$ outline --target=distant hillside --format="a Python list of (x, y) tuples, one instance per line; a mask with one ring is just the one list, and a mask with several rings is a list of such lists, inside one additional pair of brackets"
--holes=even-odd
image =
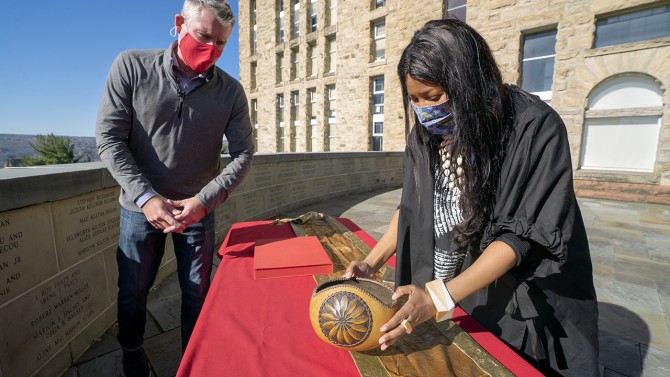
[[(18, 159), (26, 157), (36, 157), (36, 154), (29, 144), (36, 141), (36, 135), (0, 134), (0, 168), (4, 168), (8, 159)], [(74, 152), (76, 157), (81, 157), (79, 161), (82, 162), (99, 161), (100, 159), (97, 154), (94, 137), (85, 137), (67, 136), (74, 147)]]

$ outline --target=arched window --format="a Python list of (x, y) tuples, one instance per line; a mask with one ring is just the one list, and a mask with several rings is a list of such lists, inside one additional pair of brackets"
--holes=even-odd
[(647, 76), (637, 75), (623, 75), (599, 84), (590, 95), (584, 121), (584, 137), (582, 147), (580, 169), (636, 172), (653, 172), (658, 146), (663, 105), (661, 88), (657, 82)]

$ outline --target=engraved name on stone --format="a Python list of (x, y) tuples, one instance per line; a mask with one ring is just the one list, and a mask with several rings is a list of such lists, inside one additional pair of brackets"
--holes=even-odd
[(45, 362), (67, 345), (70, 340), (84, 328), (109, 305), (104, 274), (98, 273), (104, 266), (103, 255), (90, 259), (38, 286), (28, 293), (9, 304), (0, 311), (0, 331), (7, 336), (0, 346), (1, 361), (4, 371), (9, 371), (14, 375), (29, 375), (29, 371)]
[(325, 159), (327, 160), (323, 160), (323, 174), (328, 176), (331, 175), (335, 174), (335, 160), (333, 159)]
[(354, 160), (350, 158), (345, 158), (347, 159), (343, 159), (339, 160), (340, 171), (338, 172), (343, 173), (349, 173), (353, 172), (355, 168), (354, 161)]
[(253, 172), (254, 176), (255, 184), (258, 186), (255, 188), (261, 188), (272, 184), (272, 171), (270, 165), (260, 165), (255, 167)]
[(53, 235), (49, 219), (48, 205), (42, 205), (6, 212), (0, 214), (0, 306), (6, 302), (19, 295), (48, 278), (57, 272), (55, 250), (53, 244)]
[(302, 177), (303, 179), (312, 178), (318, 175), (318, 166), (317, 162), (313, 161), (304, 161), (301, 165), (301, 171)]
[(65, 266), (69, 266), (117, 242), (119, 235), (119, 214), (118, 189), (109, 189), (54, 203), (54, 218), (59, 219), (53, 223), (56, 234), (56, 243), (59, 255)]
[(287, 196), (286, 193), (286, 185), (283, 185), (272, 190), (268, 192), (269, 209), (278, 207), (285, 204)]
[(321, 178), (313, 180), (312, 183), (312, 187), (313, 192), (321, 194), (328, 191), (330, 179), (326, 177), (325, 178)]
[(360, 160), (359, 158), (361, 169), (359, 170), (363, 171), (367, 171), (372, 170), (370, 158), (361, 158)]
[(379, 170), (383, 170), (387, 168), (388, 164), (387, 158), (384, 157), (384, 158), (379, 157), (374, 159), (374, 163), (375, 169)]
[(236, 202), (236, 207), (240, 212), (238, 215), (238, 221), (243, 221), (251, 219), (255, 215), (261, 212), (263, 208), (262, 198), (258, 195), (258, 191), (254, 191), (240, 196)]
[(304, 199), (308, 199), (307, 190), (307, 186), (304, 180), (290, 185), (289, 194), (289, 198), (291, 202), (297, 202)]
[(230, 226), (235, 222), (235, 206), (237, 199), (228, 199), (224, 204), (219, 206), (216, 210), (215, 218), (216, 220), (216, 226), (217, 232), (221, 231)]
[(358, 173), (356, 174), (352, 174), (349, 176), (350, 182), (350, 188), (358, 188), (362, 186), (362, 179), (363, 173)]
[(336, 192), (336, 191), (340, 191), (348, 188), (348, 177), (344, 175), (339, 175), (332, 178), (331, 183), (331, 191)]
[(365, 185), (368, 187), (376, 187), (382, 181), (382, 177), (380, 172), (372, 171), (373, 172), (369, 172), (365, 175), (365, 179), (367, 183)]
[(298, 179), (297, 167), (296, 162), (288, 162), (279, 164), (278, 171), (278, 178), (280, 183), (287, 181), (294, 180)]

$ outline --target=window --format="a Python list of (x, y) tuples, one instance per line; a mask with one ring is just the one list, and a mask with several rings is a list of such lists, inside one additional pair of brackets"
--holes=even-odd
[(258, 142), (258, 116), (257, 99), (252, 99), (251, 102), (250, 109), (251, 113), (250, 115), (252, 127), (252, 130), (254, 142), (256, 148), (257, 150)]
[(329, 103), (329, 118), (333, 118), (333, 122), (335, 122), (336, 114), (335, 108), (336, 92), (336, 86), (334, 85), (329, 85), (327, 88), (328, 97)]
[(382, 122), (373, 122), (372, 137), (372, 150), (375, 151), (382, 151), (383, 133), (383, 127), (384, 123)]
[(251, 7), (251, 25), (252, 23), (251, 34), (252, 32), (251, 39), (252, 43), (251, 44), (251, 53), (252, 55), (256, 54), (257, 48), (257, 24), (256, 19), (257, 15), (256, 10), (256, 0), (251, 0), (250, 9)]
[(283, 0), (277, 0), (277, 12), (278, 16), (277, 18), (278, 22), (277, 29), (277, 43), (280, 44), (284, 42), (284, 4)]
[(317, 0), (311, 0), (310, 7), (310, 24), (309, 22), (310, 31), (313, 32), (317, 30), (317, 15), (318, 11), (317, 4)]
[(257, 85), (257, 64), (256, 62), (252, 62), (250, 68), (250, 76), (251, 84), (250, 82), (251, 88), (251, 89), (255, 89)]
[(596, 21), (596, 30), (594, 44), (596, 48), (659, 38), (670, 36), (670, 5), (663, 6), (605, 18)]
[(337, 0), (329, 0), (329, 4), (330, 4), (328, 11), (328, 18), (329, 24), (330, 26), (338, 24), (337, 23)]
[(373, 92), (373, 103), (374, 105), (373, 114), (384, 114), (384, 77), (376, 77), (378, 78), (373, 78), (373, 82), (372, 86)]
[(456, 18), (464, 22), (466, 21), (466, 13), (467, 5), (466, 7), (467, 0), (445, 0), (445, 16), (451, 16)]
[(308, 56), (306, 70), (306, 77), (315, 77), (317, 74), (316, 50), (316, 43), (307, 43), (307, 52)]
[(373, 23), (373, 61), (381, 60), (385, 59), (385, 21), (381, 20)]
[(292, 92), (291, 93), (291, 115), (292, 121), (294, 126), (298, 127), (300, 125), (299, 116), (299, 91), (294, 91)]
[(293, 2), (293, 30), (292, 37), (297, 39), (300, 35), (300, 0), (292, 0)]
[(371, 79), (372, 99), (373, 97), (372, 104), (373, 107), (372, 112), (372, 119), (371, 142), (373, 151), (382, 151), (383, 139), (384, 115), (384, 76), (374, 77)]
[(336, 37), (334, 36), (327, 39), (328, 54), (328, 58), (327, 62), (326, 72), (335, 72), (337, 65), (337, 48)]
[(290, 151), (295, 153), (296, 149), (297, 140), (298, 136), (297, 129), (300, 125), (299, 116), (299, 91), (291, 91), (291, 126), (290, 133), (292, 137), (290, 141)]
[(380, 8), (386, 6), (386, 0), (373, 0), (373, 4), (374, 8)]
[(548, 103), (551, 103), (551, 88), (553, 81), (553, 77), (555, 56), (556, 30), (532, 34), (524, 35), (523, 48), (523, 55), (521, 71), (521, 87), (526, 90), (535, 94)]
[(589, 97), (588, 106), (585, 116), (583, 141), (581, 154), (580, 169), (636, 172), (653, 172), (658, 149), (663, 111), (662, 90), (659, 84), (646, 76), (625, 75), (608, 81), (597, 86)]
[(283, 112), (284, 110), (284, 99), (283, 94), (277, 94), (277, 126), (278, 124), (277, 131), (277, 152), (284, 152), (284, 138), (285, 134), (284, 116)]
[(308, 94), (307, 120), (309, 118), (309, 125), (307, 129), (307, 151), (309, 152), (313, 151), (317, 134), (317, 129), (316, 102), (317, 104), (316, 95), (316, 88), (310, 88), (307, 90)]
[(277, 72), (276, 73), (276, 83), (282, 83), (284, 80), (283, 71), (284, 73), (284, 57), (283, 53), (279, 53), (276, 57), (277, 62), (276, 65)]
[(328, 148), (330, 149), (331, 144), (331, 140), (336, 137), (336, 123), (337, 119), (336, 114), (336, 85), (330, 85), (326, 87), (328, 99), (328, 131), (327, 135), (328, 139)]
[(300, 77), (300, 73), (299, 69), (300, 65), (300, 61), (299, 59), (300, 57), (299, 48), (295, 48), (291, 49), (291, 80), (298, 80)]
[(284, 99), (283, 94), (278, 94), (277, 97), (277, 120), (281, 123), (283, 124), (284, 120), (283, 114), (284, 104)]

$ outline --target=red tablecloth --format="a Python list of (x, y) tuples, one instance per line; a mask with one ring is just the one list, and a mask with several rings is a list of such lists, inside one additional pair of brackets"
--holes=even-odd
[[(255, 240), (267, 238), (287, 238), (295, 235), (289, 224), (275, 226), (266, 221), (239, 223), (232, 226), (219, 251), (221, 261), (212, 283), (208, 296), (180, 365), (176, 376), (360, 376), (350, 352), (329, 345), (318, 338), (311, 326), (309, 318), (309, 304), (312, 292), (316, 285), (312, 276), (253, 280), (253, 253)], [(515, 374), (521, 376), (540, 375), (537, 371), (494, 336), (457, 308), (454, 320), (491, 354)], [(352, 222), (346, 219), (338, 219), (371, 248), (376, 241)]]

